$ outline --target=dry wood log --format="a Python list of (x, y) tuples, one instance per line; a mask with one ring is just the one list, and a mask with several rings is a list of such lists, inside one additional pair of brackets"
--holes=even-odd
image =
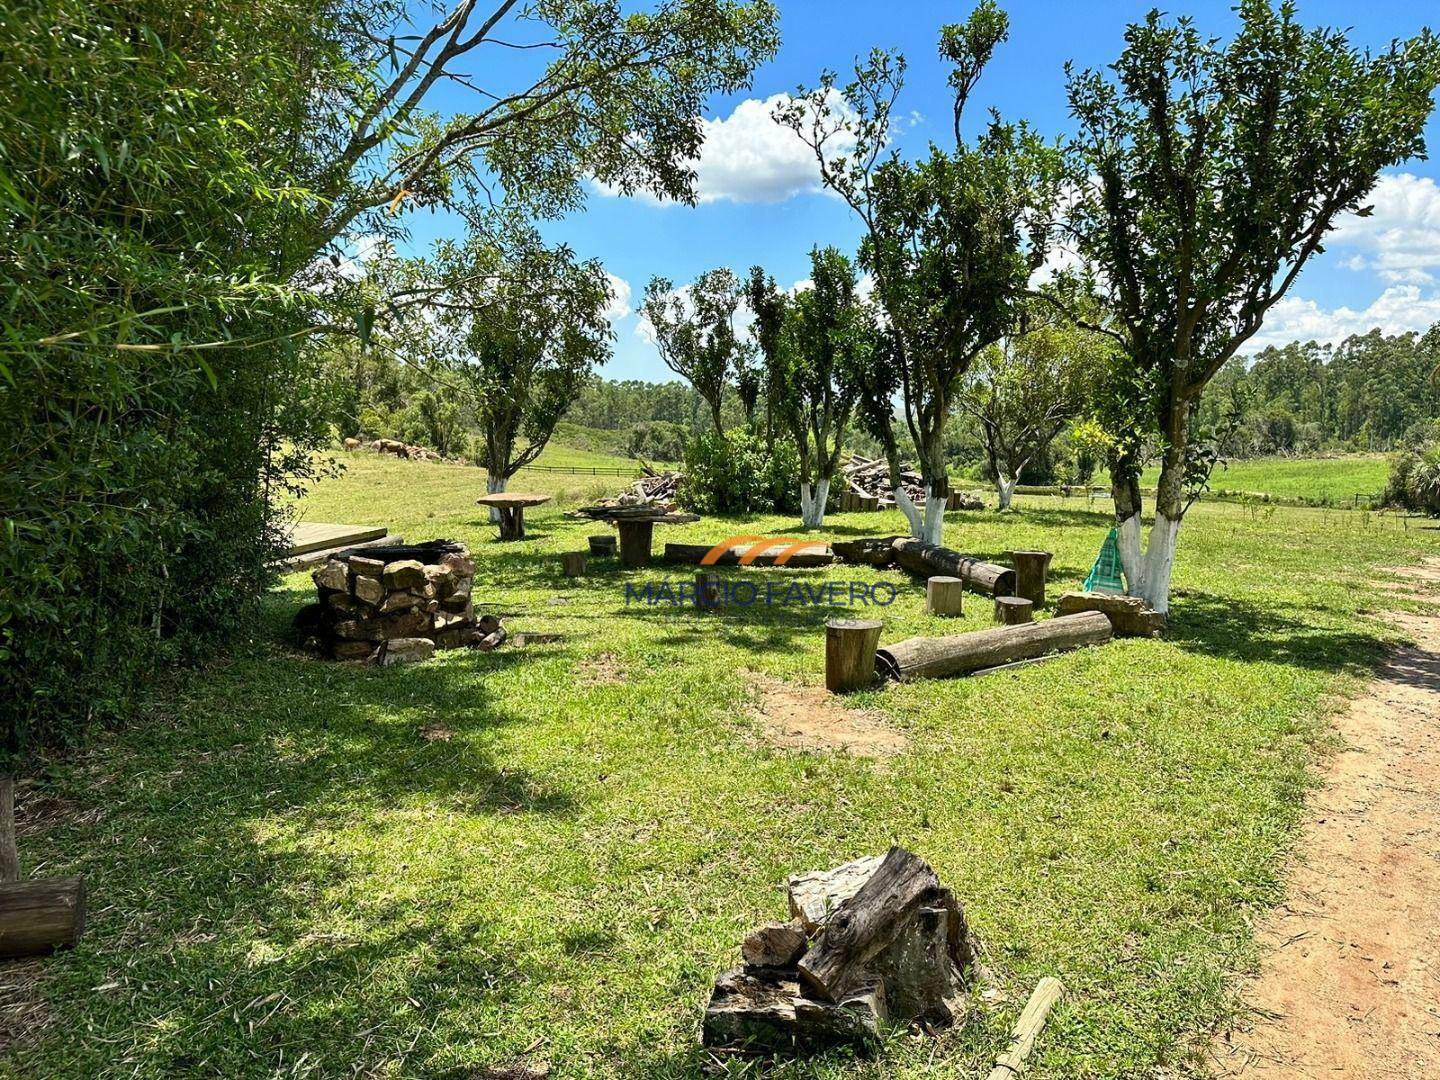
[(875, 654), (883, 624), (880, 620), (831, 620), (826, 622), (826, 687), (833, 693), (844, 693), (864, 688), (874, 682), (876, 667)]
[(588, 552), (583, 551), (563, 552), (561, 556), (564, 576), (569, 577), (577, 577), (584, 576), (586, 572)]
[(891, 847), (880, 866), (853, 897), (843, 903), (826, 922), (822, 935), (796, 966), (802, 982), (813, 996), (823, 1001), (837, 1002), (866, 980), (868, 962), (894, 941), (899, 933), (920, 909), (954, 905), (954, 901), (925, 860), (899, 847)]
[(818, 931), (834, 910), (856, 893), (881, 865), (883, 855), (864, 856), (827, 871), (814, 871), (789, 877), (786, 885), (790, 914), (811, 934)]
[(747, 965), (762, 967), (790, 967), (802, 956), (808, 944), (808, 938), (802, 925), (797, 920), (787, 923), (767, 923), (757, 928), (747, 935), (741, 946), (742, 956)]
[(914, 637), (879, 649), (876, 654), (876, 668), (882, 677), (904, 681), (915, 678), (936, 677), (964, 674), (1050, 653), (1109, 641), (1113, 633), (1109, 619), (1097, 611), (1014, 626), (1008, 626), (943, 637)]
[(997, 624), (1006, 625), (1017, 625), (1032, 622), (1033, 605), (1030, 600), (1016, 596), (1002, 596), (995, 598), (994, 607), (994, 620)]
[(1063, 594), (1058, 600), (1055, 612), (1057, 616), (1068, 615), (1086, 611), (1100, 611), (1110, 618), (1116, 637), (1152, 637), (1161, 635), (1166, 627), (1166, 616), (1153, 610), (1142, 598), (1123, 595), (1078, 592)]
[(733, 970), (720, 976), (716, 981), (703, 1023), (702, 1038), (705, 1045), (765, 1053), (784, 1052), (799, 1049), (822, 1049), (844, 1044), (864, 1046), (878, 1039), (883, 995), (874, 993), (870, 986), (843, 1004), (816, 1002), (802, 998), (798, 978), (793, 969), (758, 968)]
[(962, 616), (964, 582), (958, 578), (938, 575), (927, 580), (927, 593), (926, 610), (930, 615), (941, 616)]
[(1052, 1008), (1064, 995), (1064, 985), (1057, 979), (1047, 976), (1040, 980), (1028, 1001), (1012, 1032), (1009, 1047), (998, 1057), (986, 1080), (1012, 1080), (1020, 1074), (1040, 1032), (1043, 1028)]
[(1035, 550), (1014, 550), (1009, 553), (1016, 570), (1016, 583), (1014, 595), (1030, 600), (1036, 608), (1044, 606), (1047, 572), (1053, 556), (1051, 552)]
[(992, 596), (1013, 596), (1016, 578), (1015, 571), (942, 547), (929, 544), (914, 538), (897, 538), (892, 545), (897, 563), (908, 571), (927, 578), (938, 575), (961, 578), (970, 589)]
[(891, 566), (895, 559), (894, 543), (903, 538), (896, 536), (872, 537), (833, 542), (831, 548), (840, 559), (847, 562), (861, 563), (877, 567)]
[(74, 946), (83, 932), (85, 920), (85, 891), (83, 878), (74, 877), (0, 883), (0, 959), (45, 954), (58, 948)]

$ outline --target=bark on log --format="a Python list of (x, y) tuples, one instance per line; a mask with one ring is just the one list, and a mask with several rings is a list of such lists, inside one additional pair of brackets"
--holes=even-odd
[(1033, 605), (1030, 600), (1017, 596), (1003, 596), (995, 598), (994, 609), (994, 622), (1003, 625), (1018, 625), (1032, 622)]
[(876, 667), (876, 650), (883, 624), (880, 620), (831, 620), (826, 623), (826, 688), (833, 693), (843, 693), (861, 689), (874, 682)]
[(895, 560), (894, 542), (903, 538), (896, 536), (874, 537), (832, 542), (832, 549), (839, 558), (847, 562), (861, 563), (877, 567), (885, 567), (893, 564)]
[(964, 674), (1055, 652), (1108, 641), (1112, 635), (1110, 620), (1097, 611), (1014, 626), (1001, 627), (951, 636), (910, 638), (878, 650), (876, 654), (876, 668), (881, 677), (905, 681), (915, 678), (936, 677)]
[(1036, 608), (1044, 606), (1047, 574), (1053, 556), (1051, 552), (1035, 550), (1014, 550), (1009, 553), (1016, 570), (1016, 586), (1014, 595), (1030, 600)]
[(83, 932), (85, 920), (85, 891), (83, 878), (75, 877), (0, 883), (0, 959), (45, 954), (58, 948), (74, 946)]
[(928, 614), (935, 616), (962, 616), (964, 582), (958, 578), (938, 575), (928, 579), (926, 609)]
[(908, 571), (927, 578), (940, 575), (960, 578), (973, 590), (992, 596), (1013, 596), (1017, 576), (1014, 570), (991, 563), (913, 538), (899, 538), (892, 543), (897, 563)]
[(864, 1046), (878, 1039), (884, 1000), (883, 991), (869, 986), (841, 1004), (814, 1002), (800, 996), (800, 985), (794, 969), (758, 969), (730, 971), (717, 978), (702, 1026), (703, 1045), (766, 1053), (825, 1048), (846, 1044)]
[(584, 576), (586, 572), (588, 552), (582, 551), (564, 552), (561, 555), (564, 577), (577, 577)]
[(622, 566), (631, 569), (638, 569), (649, 565), (653, 538), (654, 522), (645, 520), (621, 520), (617, 522)]
[(20, 871), (14, 817), (14, 793), (15, 783), (13, 775), (0, 775), (0, 883), (19, 881)]
[(892, 847), (871, 878), (827, 920), (822, 936), (797, 964), (800, 979), (812, 995), (823, 1001), (839, 1002), (845, 995), (865, 982), (868, 962), (896, 939), (897, 935), (919, 909), (944, 906), (955, 902), (926, 861), (900, 847)]
[(742, 957), (747, 965), (759, 967), (790, 967), (802, 956), (808, 945), (808, 940), (803, 926), (797, 921), (786, 923), (768, 923), (757, 928), (747, 935), (741, 946)]

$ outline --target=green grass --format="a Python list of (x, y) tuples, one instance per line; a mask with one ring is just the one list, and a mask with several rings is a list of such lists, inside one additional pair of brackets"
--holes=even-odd
[[(1357, 685), (1396, 631), (1365, 613), (1378, 569), (1440, 551), (1440, 533), (1366, 514), (1199, 504), (1181, 537), (1175, 614), (1167, 641), (1122, 640), (1004, 675), (919, 683), (858, 696), (908, 736), (909, 751), (889, 761), (768, 749), (747, 710), (752, 670), (811, 684), (822, 678), (824, 609), (710, 612), (626, 607), (622, 586), (664, 577), (663, 567), (563, 580), (556, 555), (599, 529), (546, 506), (532, 514), (532, 539), (502, 546), (473, 506), (477, 471), (355, 455), (345, 479), (322, 486), (305, 504), (315, 520), (382, 521), (409, 538), (460, 537), (477, 555), (476, 600), (516, 629), (563, 633), (563, 643), (491, 653), (451, 652), (418, 667), (377, 670), (310, 660), (284, 644), (286, 622), (312, 591), (304, 574), (288, 577), (249, 643), (158, 699), (148, 716), (48, 770), (34, 799), (42, 820), (21, 836), (27, 875), (86, 874), (92, 895), (90, 928), (79, 948), (45, 962), (42, 989), (50, 1021), (13, 1073), (70, 1076), (478, 1076), (483, 1066), (548, 1059), (556, 1077), (700, 1077), (705, 1060), (695, 1036), (711, 978), (736, 962), (743, 932), (784, 912), (783, 877), (903, 843), (928, 858), (963, 900), (1006, 995), (1002, 1006), (935, 1040), (897, 1037), (871, 1062), (840, 1054), (782, 1065), (782, 1077), (971, 1077), (983, 1074), (1036, 979), (1053, 973), (1071, 989), (1036, 1050), (1034, 1077), (1131, 1077), (1188, 1071), (1193, 1040), (1232, 1012), (1237, 974), (1254, 961), (1249, 918), (1277, 898), (1277, 871), (1324, 739), (1326, 700)], [(1022, 497), (1018, 514), (948, 514), (947, 543), (989, 557), (1017, 547), (1053, 549), (1055, 594), (1083, 578), (1109, 526), (1105, 505)], [(884, 613), (886, 639), (985, 626), (989, 605), (973, 596), (959, 624), (924, 616), (921, 586), (900, 573), (841, 567), (810, 571), (730, 570), (753, 580), (887, 580), (900, 596)], [(736, 531), (793, 534), (793, 520), (759, 517), (661, 529), (658, 538), (713, 541)], [(896, 532), (900, 515), (846, 514), (826, 523), (833, 537)], [(435, 726), (454, 732), (447, 742), (421, 737)]]
[[(1259, 493), (1278, 498), (1351, 506), (1356, 495), (1368, 496), (1381, 492), (1385, 487), (1388, 469), (1387, 458), (1383, 455), (1348, 455), (1335, 457), (1299, 458), (1266, 458), (1231, 461), (1226, 468), (1217, 468), (1211, 479), (1211, 489), (1217, 492)], [(1143, 474), (1142, 484), (1152, 489), (1158, 477), (1158, 467), (1152, 467)]]

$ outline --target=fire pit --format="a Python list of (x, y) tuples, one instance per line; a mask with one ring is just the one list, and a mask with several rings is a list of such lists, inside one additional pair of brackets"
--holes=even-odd
[(490, 649), (504, 640), (504, 629), (494, 617), (476, 619), (472, 598), (474, 566), (464, 545), (443, 539), (421, 544), (354, 548), (339, 552), (312, 573), (319, 601), (302, 610), (295, 622), (305, 642), (333, 659), (364, 660), (382, 665), (427, 659), (436, 649), (472, 645)]

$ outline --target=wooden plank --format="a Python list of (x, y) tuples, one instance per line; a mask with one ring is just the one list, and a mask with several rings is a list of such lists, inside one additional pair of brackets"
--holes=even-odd
[(328, 548), (341, 548), (386, 537), (388, 530), (383, 526), (358, 525), (312, 522), (298, 522), (291, 529), (291, 545), (282, 556), (287, 558)]

